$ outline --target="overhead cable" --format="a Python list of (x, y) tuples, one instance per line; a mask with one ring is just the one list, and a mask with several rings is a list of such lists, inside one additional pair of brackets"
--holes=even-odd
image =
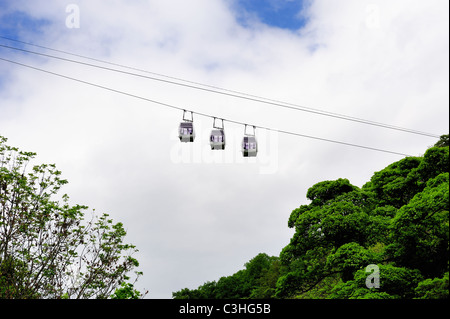
[(98, 65), (75, 60), (52, 55), (10, 46), (0, 44), (0, 47), (60, 60), (68, 62), (120, 73), (147, 79), (190, 88), (228, 96), (232, 97), (289, 109), (299, 111), (311, 113), (323, 116), (365, 124), (393, 130), (435, 138), (439, 138), (441, 135), (406, 128), (344, 115), (330, 112), (281, 101), (262, 97), (241, 92), (221, 88), (196, 82), (186, 80), (140, 69), (85, 56), (34, 44), (1, 36), (0, 38), (61, 53), (110, 65), (153, 75), (155, 76), (148, 76), (136, 73)]
[(222, 118), (218, 116), (186, 109), (185, 107), (181, 107), (158, 101), (120, 90), (83, 80), (58, 73), (33, 66), (1, 57), (0, 60), (27, 68), (31, 69), (80, 83), (112, 92), (131, 97), (181, 111), (188, 111), (204, 117), (221, 119), (224, 121), (241, 125), (249, 125), (257, 128), (289, 135), (307, 138), (344, 145), (354, 147), (375, 151), (393, 154), (403, 156), (413, 156), (404, 153), (366, 146), (318, 137), (298, 133), (285, 130), (276, 129), (264, 126), (246, 123), (229, 119)]

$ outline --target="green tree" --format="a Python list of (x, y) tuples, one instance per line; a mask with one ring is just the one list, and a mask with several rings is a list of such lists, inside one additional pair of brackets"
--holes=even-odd
[(334, 273), (337, 272), (341, 274), (341, 278), (343, 282), (353, 279), (355, 272), (370, 264), (374, 264), (381, 260), (381, 256), (379, 256), (375, 253), (367, 249), (356, 243), (352, 242), (351, 243), (345, 244), (340, 247), (333, 253), (328, 256), (327, 261), (326, 268), (330, 269), (330, 272)]
[(226, 276), (222, 277), (218, 280), (215, 292), (217, 299), (229, 299), (244, 298), (249, 294), (248, 287), (245, 281), (245, 270), (240, 270), (234, 274), (230, 276)]
[(449, 272), (446, 272), (442, 278), (427, 279), (419, 283), (415, 290), (416, 294), (416, 298), (421, 299), (449, 299)]
[(361, 190), (344, 179), (317, 183), (308, 190), (307, 196), (311, 203), (294, 209), (289, 218), (288, 226), (296, 230), (289, 244), (282, 250), (280, 257), (283, 266), (276, 287), (276, 297), (324, 296), (324, 287), (328, 287), (337, 278), (341, 279), (340, 289), (346, 290), (341, 295), (354, 298), (410, 298), (415, 287), (408, 286), (408, 290), (400, 293), (392, 292), (400, 280), (392, 280), (390, 291), (365, 291), (363, 287), (353, 285), (353, 276), (365, 266), (372, 263), (384, 263), (397, 269), (387, 268), (384, 276), (397, 274), (410, 271), (426, 278), (438, 277), (448, 270), (449, 239), (448, 192), (448, 148), (432, 147), (426, 151), (423, 157), (408, 157), (392, 164), (375, 174)]
[(175, 299), (203, 299), (201, 295), (199, 294), (197, 290), (191, 290), (187, 288), (183, 288), (185, 289), (181, 289), (180, 291), (172, 292), (172, 297)]
[(358, 188), (352, 185), (351, 185), (348, 179), (339, 179), (335, 181), (326, 181), (320, 182), (316, 184), (312, 187), (308, 189), (306, 197), (311, 200), (313, 205), (322, 205), (340, 195), (346, 193), (350, 192)]
[(422, 161), (417, 169), (417, 174), (419, 178), (419, 185), (423, 186), (423, 188), (428, 180), (437, 176), (442, 173), (449, 172), (449, 164), (450, 166), (449, 157), (449, 147), (432, 147), (427, 150), (424, 155)]
[(242, 269), (230, 276), (223, 276), (216, 282), (207, 282), (203, 285), (193, 290), (186, 288), (172, 293), (173, 298), (178, 299), (222, 299), (245, 298), (271, 298), (275, 290), (276, 281), (278, 277), (279, 265), (279, 261), (277, 257), (271, 257), (266, 254), (262, 253), (256, 256), (244, 265), (246, 269)]
[(449, 134), (446, 134), (441, 136), (439, 141), (435, 143), (434, 147), (449, 147)]
[(260, 277), (256, 281), (251, 293), (250, 298), (259, 299), (267, 299), (274, 298), (276, 290), (276, 284), (280, 274), (281, 265), (280, 261), (278, 257), (270, 257), (270, 264), (268, 268), (262, 268), (261, 270)]
[(111, 299), (140, 299), (143, 297), (142, 293), (135, 289), (133, 284), (125, 282), (121, 282), (121, 287), (116, 289), (113, 295), (111, 295)]
[(107, 214), (97, 215), (93, 212), (92, 217), (86, 221), (84, 212), (88, 207), (80, 205), (69, 206), (69, 197), (65, 194), (59, 197), (58, 192), (68, 182), (61, 178), (61, 173), (54, 164), (34, 165), (31, 170), (27, 170), (27, 166), (36, 154), (31, 152), (23, 152), (17, 148), (6, 145), (7, 139), (0, 136), (0, 298), (107, 298), (129, 278), (128, 274), (139, 265), (137, 260), (131, 256), (138, 250), (134, 245), (124, 243), (125, 231), (122, 223), (114, 223)]
[(411, 198), (418, 192), (422, 190), (419, 184), (419, 176), (415, 173), (422, 161), (422, 158), (416, 157), (407, 157), (390, 165), (384, 169), (374, 174), (369, 182), (364, 185), (363, 189), (367, 191), (373, 192), (379, 206), (389, 205), (398, 208), (408, 203)]
[(427, 182), (427, 186), (423, 192), (419, 193), (411, 200), (409, 204), (402, 207), (393, 219), (391, 225), (391, 243), (386, 249), (386, 253), (389, 259), (405, 267), (418, 269), (427, 277), (435, 277), (441, 275), (448, 267), (449, 245), (449, 173), (443, 173)]
[(410, 269), (403, 267), (396, 267), (392, 265), (379, 265), (380, 283), (380, 288), (366, 288), (366, 279), (368, 275), (365, 271), (365, 269), (358, 270), (355, 274), (353, 280), (339, 283), (332, 291), (330, 298), (335, 299), (390, 299), (413, 298), (415, 295), (415, 289), (419, 282), (423, 280), (421, 273), (415, 269)]
[[(373, 193), (367, 192), (352, 185), (345, 178), (334, 181), (321, 182), (311, 187), (308, 191), (308, 195), (312, 202), (308, 205), (303, 205), (293, 211), (289, 219), (288, 226), (296, 230), (289, 244), (282, 250), (280, 257), (284, 266), (277, 283), (276, 296), (282, 298), (302, 295), (314, 289), (318, 285), (326, 286), (334, 280), (327, 280), (327, 285), (323, 281), (328, 278), (333, 278), (338, 273), (348, 279), (352, 277), (357, 265), (338, 265), (337, 261), (344, 262), (344, 258), (337, 258), (350, 248), (363, 247), (376, 244), (387, 230), (387, 220), (390, 213), (381, 212), (375, 215), (369, 214), (375, 207), (375, 203), (372, 197)], [(352, 256), (348, 252), (346, 257)]]
[[(320, 182), (308, 189), (307, 198), (312, 202), (292, 210), (287, 226), (295, 230), (289, 244), (283, 248), (278, 259), (261, 253), (246, 264), (246, 268), (229, 277), (223, 277), (208, 291), (214, 291), (215, 298), (303, 298), (370, 299), (428, 298), (448, 298), (449, 214), (449, 159), (448, 134), (434, 146), (428, 149), (422, 157), (406, 157), (375, 173), (361, 189), (353, 185), (346, 179)], [(367, 278), (366, 267), (371, 264), (377, 264), (379, 271), (380, 287), (367, 288), (366, 283)], [(180, 291), (181, 295), (196, 296), (192, 291)]]

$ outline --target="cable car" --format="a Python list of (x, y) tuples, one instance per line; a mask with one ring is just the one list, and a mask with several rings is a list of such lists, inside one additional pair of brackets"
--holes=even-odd
[(214, 150), (224, 150), (225, 148), (225, 137), (223, 119), (221, 119), (222, 123), (222, 126), (216, 126), (216, 119), (214, 116), (213, 126), (213, 130), (211, 131), (210, 140), (211, 149)]
[(247, 131), (247, 125), (245, 125), (244, 131), (244, 135), (242, 143), (242, 152), (244, 157), (256, 157), (258, 149), (257, 147), (257, 143), (255, 135), (255, 126), (253, 126), (253, 134), (248, 134)]
[(181, 142), (193, 142), (195, 138), (195, 132), (193, 124), (193, 113), (194, 112), (190, 111), (191, 115), (190, 119), (185, 117), (187, 112), (186, 110), (183, 110), (183, 121), (185, 122), (181, 122), (179, 126), (179, 138)]

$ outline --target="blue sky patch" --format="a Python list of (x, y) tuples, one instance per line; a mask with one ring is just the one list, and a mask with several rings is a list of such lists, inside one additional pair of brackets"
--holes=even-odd
[[(21, 48), (25, 47), (25, 45), (18, 42), (9, 41), (8, 39), (27, 40), (32, 41), (35, 34), (37, 36), (42, 34), (44, 28), (51, 24), (50, 20), (42, 19), (36, 19), (25, 13), (20, 11), (13, 11), (5, 14), (6, 10), (0, 13), (0, 43), (6, 45)], [(6, 62), (1, 61), (2, 65), (0, 65), (0, 92), (2, 92), (7, 86), (10, 80), (9, 77), (9, 69), (5, 64)], [(5, 48), (0, 48), (0, 55), (3, 57), (7, 57), (12, 54), (17, 55), (18, 53)]]
[(303, 27), (307, 22), (307, 18), (303, 15), (300, 14), (306, 7), (310, 1), (304, 0), (236, 0), (235, 7), (237, 14), (237, 19), (240, 24), (244, 26), (248, 26), (250, 20), (256, 17), (260, 22), (271, 26), (295, 31)]
[(30, 16), (23, 12), (16, 11), (11, 13), (0, 16), (0, 35), (6, 37), (16, 39), (20, 39), (24, 33), (31, 34), (35, 33), (40, 34), (43, 28), (51, 24), (50, 20), (42, 19), (37, 19)]

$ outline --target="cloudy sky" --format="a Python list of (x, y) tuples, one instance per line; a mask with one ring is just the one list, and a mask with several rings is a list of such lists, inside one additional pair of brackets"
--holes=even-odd
[[(277, 256), (293, 234), (286, 224), (291, 210), (309, 201), (305, 197), (308, 188), (320, 181), (343, 178), (360, 187), (377, 171), (404, 156), (256, 128), (259, 150), (257, 158), (243, 158), (239, 149), (245, 127), (225, 120), (227, 143), (225, 151), (210, 151), (208, 141), (213, 119), (193, 113), (197, 136), (194, 143), (180, 143), (177, 137), (177, 127), (183, 116), (182, 111), (147, 101), (154, 101), (239, 122), (292, 132), (312, 137), (354, 144), (416, 156), (436, 142), (436, 138), (316, 114), (106, 70), (0, 47), (0, 57), (144, 98), (140, 99), (80, 83), (0, 60), (0, 134), (8, 138), (7, 144), (38, 153), (37, 163), (56, 163), (69, 183), (62, 191), (69, 194), (72, 203), (84, 204), (123, 222), (128, 232), (127, 240), (137, 245), (140, 251), (137, 256), (144, 274), (136, 286), (139, 290), (149, 289), (148, 298), (170, 298), (172, 292), (187, 287), (192, 288), (242, 269), (244, 264), (260, 252)], [(212, 86), (310, 108), (439, 135), (449, 133), (449, 1), (397, 0), (393, 1), (335, 0), (300, 1), (294, 0), (132, 0), (11, 1), (0, 0), (0, 45), (20, 48), (208, 89)], [(98, 61), (99, 60), (136, 68), (132, 70)], [(93, 58), (97, 61), (66, 54), (62, 51)], [(19, 40), (37, 45), (31, 46), (4, 38)]]

